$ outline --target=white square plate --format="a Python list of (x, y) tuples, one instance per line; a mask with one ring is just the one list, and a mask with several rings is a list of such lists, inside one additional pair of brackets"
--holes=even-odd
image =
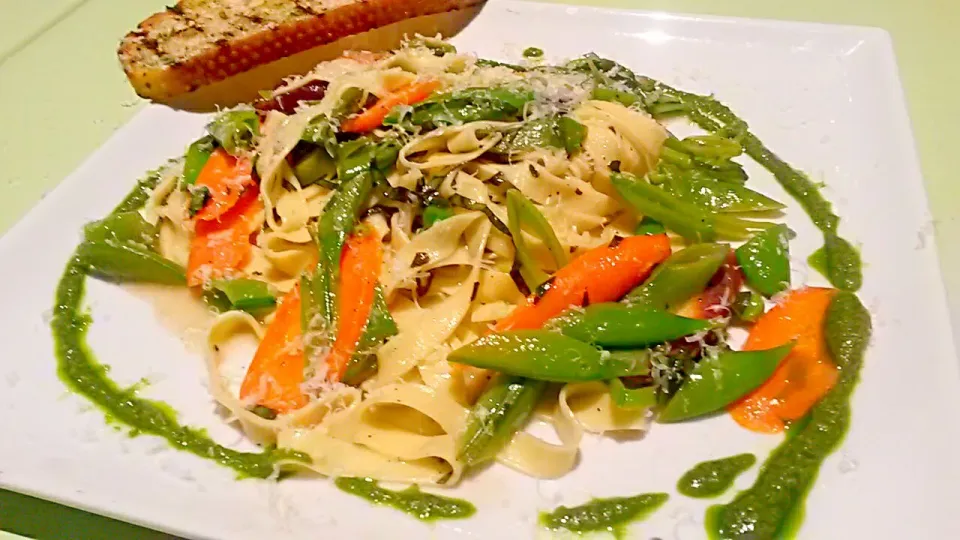
[[(874, 316), (875, 334), (854, 402), (852, 428), (842, 448), (827, 460), (807, 504), (802, 538), (959, 538), (960, 432), (960, 380), (925, 196), (888, 34), (872, 29), (672, 15), (493, 1), (454, 43), (482, 56), (516, 60), (523, 46), (538, 45), (556, 60), (592, 51), (621, 61), (637, 71), (696, 92), (713, 92), (739, 112), (771, 147), (821, 181), (843, 217), (842, 233), (861, 245), (866, 267), (862, 297)], [(726, 417), (684, 425), (656, 426), (642, 442), (585, 441), (579, 468), (559, 481), (535, 481), (498, 466), (464, 483), (454, 494), (474, 501), (479, 511), (473, 519), (427, 526), (387, 508), (375, 508), (320, 481), (236, 481), (231, 470), (171, 449), (152, 437), (131, 438), (110, 428), (84, 400), (68, 394), (57, 376), (48, 324), (54, 288), (83, 223), (106, 214), (144, 172), (180, 153), (202, 129), (203, 117), (151, 105), (125, 126), (0, 241), (0, 294), (6, 309), (0, 329), (0, 482), (2, 486), (191, 537), (228, 538), (316, 538), (335, 531), (342, 538), (430, 537), (527, 538), (537, 536), (536, 513), (563, 504), (579, 504), (591, 497), (672, 491), (668, 506), (629, 530), (640, 538), (702, 538), (705, 503), (677, 495), (673, 488), (682, 471), (698, 461), (751, 450), (762, 458), (779, 440), (744, 432)], [(145, 393), (173, 404), (187, 424), (205, 427), (221, 442), (237, 440), (236, 431), (222, 425), (206, 392), (202, 360), (156, 323), (150, 306), (119, 288), (91, 280), (88, 297), (94, 319), (90, 342), (115, 379), (129, 384), (146, 375), (154, 382)], [(794, 249), (799, 281), (817, 281), (801, 264), (821, 239), (795, 204), (787, 212), (788, 223), (800, 234)], [(779, 200), (790, 200), (769, 176), (753, 166), (751, 183)], [(756, 469), (737, 484), (743, 487), (754, 478)]]

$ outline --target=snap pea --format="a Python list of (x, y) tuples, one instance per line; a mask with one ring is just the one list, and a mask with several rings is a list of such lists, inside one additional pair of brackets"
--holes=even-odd
[(659, 414), (658, 421), (666, 423), (687, 420), (712, 413), (720, 410), (758, 387), (771, 376), (779, 364), (787, 355), (795, 344), (791, 343), (772, 349), (757, 351), (730, 351), (721, 353), (716, 359), (704, 359), (699, 362), (692, 373)]
[(586, 127), (570, 117), (553, 115), (525, 122), (519, 129), (509, 134), (491, 150), (496, 153), (511, 154), (530, 151), (539, 148), (551, 147), (564, 149), (567, 153), (572, 155), (580, 149), (586, 134)]
[(564, 148), (569, 156), (575, 153), (581, 148), (586, 135), (586, 127), (575, 120), (572, 117), (564, 116), (559, 119), (559, 129)]
[(563, 141), (559, 131), (559, 121), (557, 116), (547, 116), (525, 122), (520, 128), (507, 134), (491, 151), (500, 154), (515, 154), (548, 147), (559, 148), (563, 147)]
[(479, 398), (470, 412), (464, 432), (458, 443), (458, 459), (468, 467), (493, 459), (517, 431), (521, 429), (531, 415), (546, 387), (546, 382), (517, 377), (507, 376), (498, 376), (487, 388)]
[(633, 105), (642, 99), (638, 96), (629, 92), (614, 89), (601, 86), (596, 86), (593, 91), (591, 97), (596, 100), (612, 102), (616, 102), (628, 107)]
[(424, 228), (428, 228), (438, 222), (451, 217), (454, 215), (454, 210), (447, 204), (443, 204), (438, 201), (435, 201), (430, 204), (424, 209), (422, 217)]
[(199, 174), (216, 147), (216, 141), (211, 135), (206, 135), (191, 144), (188, 148), (184, 160), (182, 179), (182, 183), (187, 186), (194, 185)]
[(399, 155), (400, 145), (395, 139), (387, 139), (375, 140), (365, 137), (339, 144), (336, 150), (337, 161), (336, 165), (338, 181), (342, 183), (347, 181), (360, 174), (373, 170), (385, 174), (395, 163)]
[[(337, 190), (326, 204), (314, 232), (314, 238), (318, 246), (319, 260), (316, 270), (312, 276), (304, 275), (301, 279), (301, 322), (305, 334), (318, 335), (329, 335), (336, 327), (336, 285), (339, 280), (339, 264), (344, 242), (355, 227), (362, 207), (369, 197), (374, 185), (374, 176), (380, 174), (373, 166), (375, 148), (368, 148), (366, 153), (357, 148), (345, 153), (338, 165), (340, 184)], [(309, 340), (303, 344), (308, 358), (318, 353), (318, 348), (324, 348), (328, 343)], [(345, 166), (342, 161), (351, 161)]]
[(536, 237), (542, 241), (551, 253), (557, 269), (567, 264), (567, 254), (549, 223), (536, 206), (525, 197), (516, 188), (507, 191), (506, 197), (508, 216), (508, 228), (516, 248), (516, 256), (520, 264), (520, 272), (528, 286), (531, 290), (535, 289), (548, 279), (548, 274), (541, 269), (530, 251), (523, 234), (524, 229), (529, 230)]
[(752, 291), (741, 291), (736, 297), (731, 307), (736, 318), (745, 322), (754, 322), (760, 318), (764, 313), (765, 308), (763, 299), (761, 295)]
[(102, 278), (119, 281), (143, 282), (174, 285), (186, 285), (185, 271), (183, 267), (151, 251), (131, 243), (108, 241), (85, 241), (77, 249), (76, 260), (87, 272)]
[(657, 405), (657, 394), (656, 387), (652, 386), (648, 386), (637, 388), (627, 388), (621, 379), (617, 378), (609, 381), (608, 385), (611, 398), (616, 406), (625, 409), (643, 409), (652, 407)]
[(511, 375), (552, 382), (576, 382), (611, 379), (615, 377), (635, 375), (647, 371), (650, 354), (648, 350), (625, 351), (601, 351), (592, 346), (572, 338), (553, 332), (542, 330), (521, 330), (488, 335), (466, 346), (451, 352), (449, 361), (497, 371)]
[(794, 233), (785, 225), (780, 224), (757, 234), (735, 251), (736, 257), (748, 284), (764, 295), (770, 297), (790, 287), (789, 240)]
[(276, 297), (266, 282), (252, 279), (239, 278), (235, 279), (219, 279), (210, 281), (210, 287), (223, 293), (234, 309), (256, 313), (262, 310), (276, 305)]
[(251, 146), (255, 137), (259, 136), (259, 119), (255, 110), (249, 109), (242, 109), (223, 112), (217, 116), (207, 127), (208, 132), (228, 153), (235, 154)]
[[(416, 126), (422, 126), (427, 129), (479, 121), (504, 121), (520, 119), (525, 105), (534, 99), (533, 93), (530, 89), (502, 86), (491, 88), (470, 88), (450, 93), (439, 94), (413, 107), (413, 111), (402, 120)], [(387, 116), (383, 124), (389, 125), (400, 123), (401, 115), (398, 111)]]
[(711, 134), (692, 136), (678, 141), (680, 148), (687, 153), (702, 158), (720, 160), (728, 160), (743, 154), (743, 147), (736, 141), (711, 132)]
[(89, 223), (84, 226), (84, 239), (89, 242), (103, 242), (134, 243), (151, 250), (158, 240), (158, 228), (144, 220), (140, 213), (135, 211), (114, 213), (101, 220)]
[(388, 338), (397, 334), (398, 329), (390, 313), (381, 288), (377, 286), (374, 293), (374, 300), (368, 320), (359, 340), (356, 349), (347, 366), (343, 379), (344, 384), (356, 386), (371, 376), (377, 369), (377, 360), (373, 350)]
[(206, 186), (201, 186), (191, 185), (187, 188), (189, 195), (188, 213), (190, 217), (195, 216), (204, 206), (210, 197), (210, 189)]
[(664, 176), (664, 186), (670, 192), (680, 198), (706, 210), (723, 213), (767, 212), (785, 209), (785, 205), (764, 195), (738, 184), (716, 180), (699, 170), (683, 171), (671, 166), (663, 166), (660, 171)]
[(546, 329), (558, 331), (569, 337), (604, 348), (641, 348), (687, 336), (710, 328), (711, 324), (707, 321), (687, 318), (639, 304), (597, 303), (580, 310), (571, 310), (547, 323)]
[(674, 253), (658, 266), (644, 284), (636, 288), (624, 298), (627, 303), (646, 306), (658, 309), (667, 310), (678, 307), (696, 294), (704, 290), (708, 282), (721, 266), (731, 248), (725, 244), (702, 243), (694, 245)]
[(711, 241), (719, 237), (734, 239), (746, 239), (752, 230), (765, 229), (770, 225), (763, 222), (746, 220), (730, 216), (722, 215), (703, 209), (692, 203), (684, 201), (662, 189), (632, 175), (625, 173), (612, 173), (611, 182), (619, 194), (628, 205), (640, 214), (653, 218), (669, 229), (693, 242)]
[(639, 235), (651, 235), (662, 234), (666, 232), (666, 230), (663, 225), (648, 216), (644, 216), (635, 229), (634, 234)]
[(321, 148), (314, 148), (302, 158), (294, 165), (293, 171), (301, 186), (307, 186), (333, 178), (337, 174), (336, 164), (325, 149)]

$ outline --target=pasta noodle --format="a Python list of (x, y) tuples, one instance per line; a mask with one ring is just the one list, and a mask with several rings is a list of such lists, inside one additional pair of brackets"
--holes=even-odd
[[(446, 360), (450, 352), (477, 339), (526, 300), (514, 272), (519, 260), (514, 240), (503, 225), (511, 221), (506, 201), (508, 190), (515, 189), (538, 209), (566, 254), (575, 254), (630, 234), (638, 219), (625, 210), (610, 183), (611, 167), (643, 176), (655, 166), (668, 132), (647, 114), (614, 102), (589, 100), (590, 77), (570, 72), (518, 72), (503, 66), (483, 66), (468, 54), (438, 54), (422, 46), (410, 46), (375, 60), (343, 58), (323, 63), (306, 76), (286, 82), (277, 95), (322, 80), (327, 92), (291, 111), (262, 113), (252, 144), (234, 154), (253, 161), (263, 210), (251, 218), (250, 246), (237, 275), (265, 283), (274, 292), (306, 302), (311, 291), (297, 286), (325, 257), (317, 228), (348, 179), (342, 155), (336, 177), (308, 177), (299, 166), (306, 152), (323, 152), (323, 145), (306, 139), (307, 129), (327, 129), (336, 134), (345, 118), (379, 100), (427, 81), (447, 96), (479, 89), (522, 89), (530, 94), (521, 105), (486, 118), (416, 124), (411, 104), (399, 104), (372, 134), (331, 139), (340, 149), (356, 140), (393, 145), (396, 156), (374, 181), (368, 197), (358, 209), (358, 231), (372, 233), (383, 254), (377, 285), (397, 332), (363, 352), (375, 361), (375, 369), (357, 383), (327, 381), (329, 366), (315, 363), (336, 347), (328, 325), (310, 337), (287, 342), (285, 352), (320, 346), (318, 358), (304, 354), (309, 381), (299, 385), (307, 404), (290, 411), (262, 411), (261, 402), (283, 382), (265, 377), (254, 393), (241, 399), (227, 350), (244, 337), (264, 343), (268, 327), (282, 318), (282, 304), (276, 313), (232, 310), (219, 314), (209, 331), (208, 371), (210, 393), (253, 442), (301, 451), (312, 458), (308, 468), (325, 475), (363, 476), (386, 480), (451, 485), (460, 481), (465, 467), (457, 448), (477, 396), (467, 374)], [(496, 457), (502, 463), (537, 478), (559, 478), (574, 467), (583, 434), (646, 430), (649, 411), (618, 408), (604, 382), (551, 385), (539, 404), (534, 421), (553, 427), (558, 444), (520, 430)], [(191, 215), (195, 191), (179, 184), (180, 168), (157, 184), (144, 211), (145, 218), (159, 227), (159, 254), (186, 266), (196, 225)], [(563, 116), (574, 120), (585, 130), (576, 152), (545, 139), (523, 146), (530, 125)], [(540, 236), (520, 231), (532, 256), (547, 269), (557, 270), (550, 247)], [(433, 206), (446, 215), (428, 224), (424, 208)], [(375, 154), (359, 166), (377, 169), (379, 156)]]

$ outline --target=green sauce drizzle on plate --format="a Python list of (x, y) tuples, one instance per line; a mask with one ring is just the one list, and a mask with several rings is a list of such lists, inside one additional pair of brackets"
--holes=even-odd
[(476, 508), (468, 501), (423, 492), (415, 485), (401, 491), (390, 490), (380, 487), (376, 481), (366, 478), (339, 477), (335, 481), (336, 487), (345, 492), (362, 498), (375, 504), (389, 506), (406, 513), (422, 521), (428, 522), (446, 519), (465, 519), (475, 514)]

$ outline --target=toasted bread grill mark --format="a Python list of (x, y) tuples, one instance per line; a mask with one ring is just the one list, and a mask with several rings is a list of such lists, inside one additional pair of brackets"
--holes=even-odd
[(468, 8), (482, 4), (486, 0), (181, 0), (177, 5), (149, 17), (122, 40), (118, 55), (127, 77), (138, 94), (148, 99), (165, 100), (267, 63), (349, 36), (412, 18)]

